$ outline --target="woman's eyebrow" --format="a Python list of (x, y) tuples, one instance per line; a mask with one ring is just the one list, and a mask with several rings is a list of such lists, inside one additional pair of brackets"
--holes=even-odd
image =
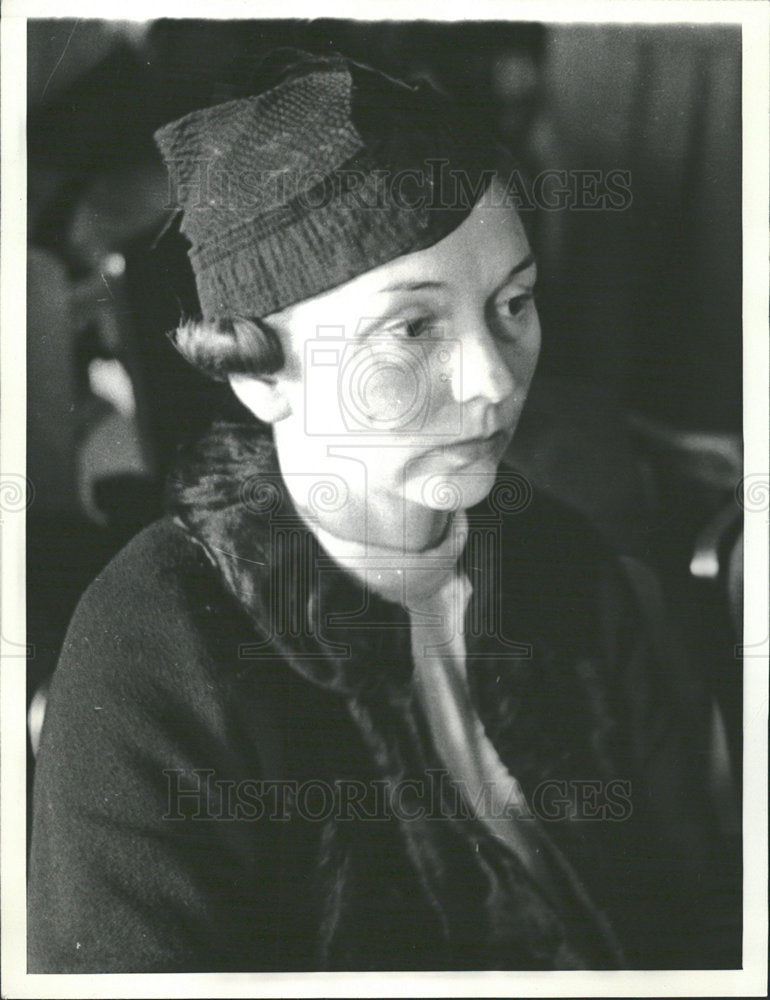
[(515, 275), (527, 269), (536, 263), (536, 259), (534, 253), (531, 252), (516, 264), (512, 268), (505, 278), (502, 284), (506, 283)]
[[(396, 291), (417, 291), (447, 287), (447, 283), (435, 280), (417, 280), (396, 282), (388, 285), (379, 290), (378, 295)], [(516, 264), (512, 268), (500, 284), (505, 284), (515, 275), (535, 264), (535, 255), (531, 252)]]
[(405, 281), (393, 283), (386, 286), (379, 290), (379, 294), (395, 291), (415, 291), (446, 287), (446, 283), (434, 280), (424, 280), (422, 281)]

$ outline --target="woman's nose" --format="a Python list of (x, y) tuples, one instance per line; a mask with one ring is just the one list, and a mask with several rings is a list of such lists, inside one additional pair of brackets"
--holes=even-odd
[(452, 389), (455, 401), (465, 403), (481, 398), (492, 404), (499, 404), (513, 393), (515, 387), (512, 373), (494, 337), (486, 324), (482, 322), (469, 329), (466, 335), (459, 339), (454, 348)]

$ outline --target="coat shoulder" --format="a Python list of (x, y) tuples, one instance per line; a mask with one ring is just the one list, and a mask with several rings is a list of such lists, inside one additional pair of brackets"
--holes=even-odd
[(174, 703), (212, 707), (227, 671), (238, 659), (238, 646), (248, 625), (221, 584), (203, 549), (182, 528), (166, 517), (147, 527), (131, 540), (94, 579), (81, 598), (69, 626), (51, 686), (49, 704), (55, 715), (67, 706), (70, 716), (77, 705), (102, 702), (131, 711), (160, 706), (172, 698)]
[(155, 618), (174, 606), (178, 613), (196, 590), (205, 588), (208, 561), (204, 552), (188, 533), (171, 518), (166, 517), (156, 521), (141, 531), (124, 546), (94, 579), (81, 598), (74, 620), (110, 620), (136, 624), (135, 612), (139, 607)]

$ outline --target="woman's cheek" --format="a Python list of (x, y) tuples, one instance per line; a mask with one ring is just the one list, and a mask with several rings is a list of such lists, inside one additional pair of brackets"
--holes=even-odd
[(536, 368), (540, 352), (541, 338), (539, 321), (535, 318), (522, 336), (510, 344), (506, 358), (517, 389), (517, 390), (527, 392)]
[(393, 344), (364, 349), (349, 360), (340, 373), (340, 395), (349, 419), (364, 428), (397, 432), (416, 429), (430, 401), (431, 389), (430, 372), (424, 352), (417, 345)]

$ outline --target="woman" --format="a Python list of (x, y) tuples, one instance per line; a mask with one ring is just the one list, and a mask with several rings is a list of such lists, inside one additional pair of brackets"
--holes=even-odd
[(85, 971), (689, 967), (737, 963), (735, 936), (704, 925), (717, 906), (713, 876), (728, 873), (705, 795), (696, 691), (666, 637), (655, 586), (641, 567), (617, 560), (587, 526), (500, 464), (524, 403), (539, 351), (534, 258), (501, 176), (477, 131), (426, 86), (412, 87), (342, 58), (293, 54), (262, 94), (192, 113), (156, 136), (178, 192), (204, 319), (181, 324), (175, 343), (193, 363), (230, 384), (243, 409), (241, 420), (219, 424), (181, 460), (169, 481), (168, 516), (141, 533), (92, 584), (74, 616), (54, 682), (38, 761), (30, 886), (30, 971)]

